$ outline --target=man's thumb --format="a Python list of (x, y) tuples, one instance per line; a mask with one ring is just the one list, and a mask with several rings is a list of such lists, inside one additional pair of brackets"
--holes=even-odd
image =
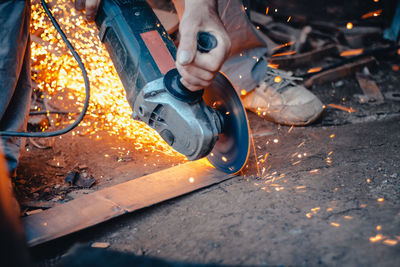
[(181, 38), (180, 43), (178, 49), (177, 58), (177, 62), (182, 65), (186, 65), (191, 63), (194, 59), (196, 53), (197, 43), (196, 34), (192, 33), (194, 32), (191, 32), (187, 33), (181, 33)]

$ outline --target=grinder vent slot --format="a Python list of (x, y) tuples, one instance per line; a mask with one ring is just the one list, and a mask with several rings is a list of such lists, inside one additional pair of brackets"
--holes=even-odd
[(153, 111), (150, 117), (149, 122), (149, 126), (153, 128), (157, 127), (159, 123), (160, 124), (165, 124), (165, 120), (161, 117), (163, 116), (161, 115), (164, 109), (164, 107), (162, 104), (158, 104), (154, 110)]

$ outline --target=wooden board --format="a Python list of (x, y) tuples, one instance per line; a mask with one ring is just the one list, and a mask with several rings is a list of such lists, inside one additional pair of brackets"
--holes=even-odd
[(27, 241), (30, 246), (34, 246), (81, 230), (111, 219), (121, 215), (135, 211), (188, 193), (226, 180), (235, 176), (220, 172), (203, 159), (199, 161), (190, 162), (135, 179), (130, 181), (107, 188), (79, 198), (66, 203), (30, 216), (24, 217), (23, 220)]

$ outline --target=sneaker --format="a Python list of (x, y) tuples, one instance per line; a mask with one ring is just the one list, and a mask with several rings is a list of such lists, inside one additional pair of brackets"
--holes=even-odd
[(307, 125), (315, 121), (321, 114), (323, 110), (323, 104), (315, 95), (302, 86), (296, 84), (296, 80), (301, 80), (301, 78), (294, 77), (289, 73), (276, 69), (268, 68), (266, 75), (262, 82), (253, 90), (241, 98), (245, 108), (268, 120), (281, 124), (287, 125), (302, 126)]

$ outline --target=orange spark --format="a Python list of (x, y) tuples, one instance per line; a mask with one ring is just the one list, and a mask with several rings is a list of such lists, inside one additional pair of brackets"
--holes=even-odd
[(280, 83), (282, 80), (280, 76), (276, 76), (274, 79), (275, 84), (276, 83)]
[(391, 239), (387, 239), (383, 241), (383, 244), (393, 246), (397, 244), (398, 242), (397, 240)]
[(268, 66), (269, 67), (274, 69), (278, 69), (279, 65), (280, 64), (273, 64), (269, 63)]
[(316, 68), (311, 68), (306, 72), (309, 73), (313, 73), (318, 72), (322, 70), (322, 67), (314, 67)]
[(296, 147), (299, 148), (305, 144), (305, 141), (302, 142)]
[(320, 207), (317, 207), (310, 209), (315, 215), (320, 209)]
[(364, 50), (361, 48), (359, 49), (357, 49), (347, 50), (340, 53), (340, 56), (344, 57), (353, 56), (359, 55), (363, 53)]
[(277, 57), (284, 56), (293, 55), (297, 52), (295, 51), (289, 51), (285, 52), (279, 53), (272, 55), (272, 57)]
[(297, 186), (296, 189), (303, 189), (307, 188), (307, 186)]
[[(86, 23), (82, 14), (75, 11), (72, 6), (71, 1), (65, 0), (59, 0), (53, 10), (61, 27), (78, 51), (86, 67), (91, 85), (91, 96), (89, 108), (84, 121), (79, 127), (92, 125), (86, 133), (94, 134), (99, 131), (105, 131), (109, 134), (119, 138), (132, 140), (133, 149), (141, 150), (158, 151), (171, 156), (181, 156), (164, 142), (158, 133), (142, 122), (134, 121), (131, 117), (131, 109), (126, 99), (125, 91), (109, 56), (103, 45), (98, 38), (98, 31), (95, 25)], [(67, 51), (64, 43), (60, 41), (55, 30), (44, 13), (39, 1), (35, 1), (32, 5), (31, 35), (33, 40), (31, 44), (32, 56), (32, 68), (38, 73), (32, 77), (40, 91), (44, 92), (43, 98), (60, 100), (65, 99), (71, 100), (75, 106), (67, 106), (66, 108), (75, 108), (79, 111), (83, 106), (84, 92), (83, 79), (78, 66), (73, 57)], [(76, 130), (73, 135), (80, 132)], [(56, 95), (63, 92), (62, 96)], [(55, 125), (61, 125), (58, 121)], [(98, 139), (95, 134), (93, 138)]]
[(335, 227), (340, 227), (340, 224), (335, 222), (331, 222), (330, 224)]
[(363, 17), (360, 18), (365, 19), (372, 17), (376, 17), (382, 14), (382, 10), (377, 10), (375, 11), (369, 12), (361, 16)]
[(273, 48), (273, 51), (278, 50), (285, 47), (293, 45), (295, 42), (296, 41), (290, 41), (292, 42), (285, 43), (281, 45), (279, 45)]
[(349, 113), (353, 113), (357, 111), (351, 107), (346, 107), (341, 105), (335, 104), (329, 104), (326, 106), (330, 106), (329, 107), (344, 111), (345, 111)]
[(379, 241), (383, 239), (383, 235), (381, 234), (377, 234), (376, 236), (372, 237), (369, 238), (370, 242), (374, 243)]
[(346, 26), (346, 28), (350, 30), (351, 29), (353, 28), (353, 24), (350, 22), (348, 22)]

